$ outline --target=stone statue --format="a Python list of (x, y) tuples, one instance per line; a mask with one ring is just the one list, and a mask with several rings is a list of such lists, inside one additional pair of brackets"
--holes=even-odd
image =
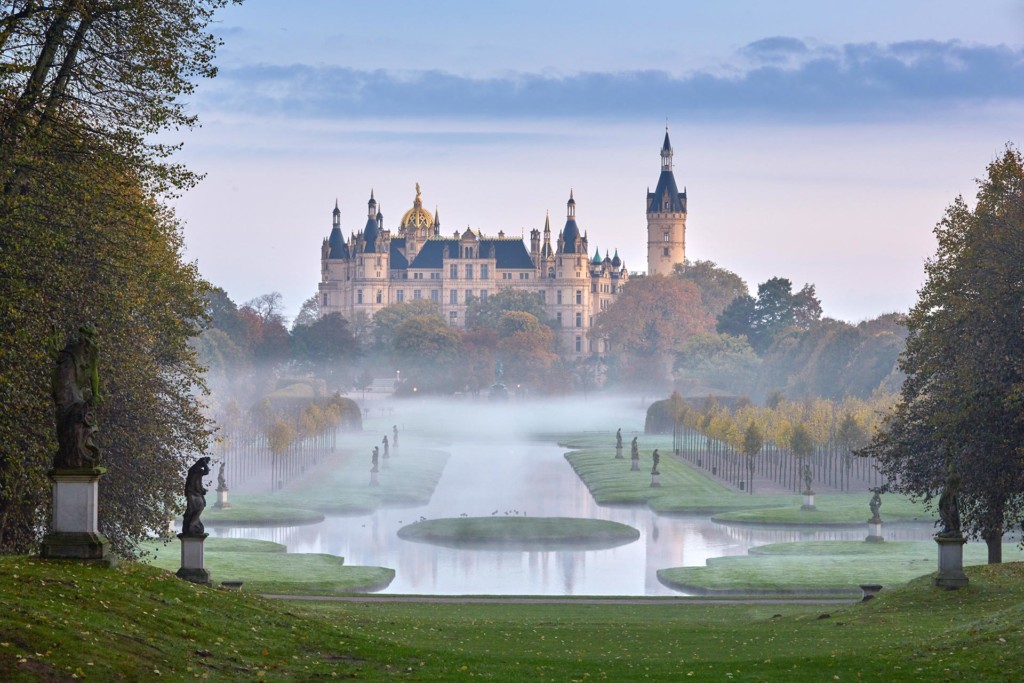
[(210, 473), (209, 465), (211, 457), (201, 457), (188, 469), (184, 490), (186, 501), (186, 508), (183, 518), (182, 533), (188, 535), (199, 535), (204, 533), (204, 526), (200, 520), (200, 516), (206, 506), (205, 495), (207, 491), (203, 484), (203, 477)]
[(633, 437), (631, 444), (631, 459), (637, 460), (639, 458), (638, 441), (638, 437)]
[(217, 491), (227, 491), (228, 487), (226, 486), (225, 471), (225, 463), (222, 461), (220, 462), (217, 478), (218, 484)]
[(877, 524), (881, 523), (880, 513), (881, 501), (879, 490), (875, 489), (872, 497), (869, 503), (869, 507), (873, 516), (869, 519), (869, 523)]
[(388, 459), (389, 455), (389, 443), (387, 435), (385, 435), (382, 440), (383, 448), (383, 457)]
[(98, 349), (95, 341), (97, 330), (91, 325), (84, 325), (79, 330), (78, 337), (68, 342), (64, 348), (57, 353), (57, 360), (51, 379), (51, 389), (55, 407), (58, 447), (53, 463), (54, 469), (96, 468), (101, 453), (94, 441), (94, 436), (98, 429), (94, 408), (103, 402), (99, 390), (98, 367)]
[(654, 449), (652, 456), (653, 462), (652, 472), (651, 470), (652, 475), (659, 474), (658, 467), (660, 460), (660, 455), (658, 449)]
[(939, 498), (938, 506), (941, 528), (937, 536), (941, 538), (958, 538), (962, 536), (959, 510), (958, 495), (961, 482), (960, 475), (950, 463), (947, 478)]
[(397, 425), (393, 425), (393, 437), (392, 442), (395, 448), (398, 448), (398, 430)]
[(622, 441), (621, 428), (619, 428), (616, 433), (616, 448), (621, 450), (622, 446)]
[(371, 472), (378, 472), (379, 456), (379, 449), (375, 446), (372, 452), (372, 459), (371, 457), (372, 467)]
[(811, 466), (805, 463), (802, 468), (802, 476), (805, 486), (804, 495), (810, 495), (814, 493), (811, 488), (812, 478), (813, 478)]

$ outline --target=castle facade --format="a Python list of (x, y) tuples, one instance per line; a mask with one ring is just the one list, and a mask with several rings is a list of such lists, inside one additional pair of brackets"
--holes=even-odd
[[(564, 225), (553, 241), (549, 216), (542, 230), (531, 229), (529, 246), (520, 238), (507, 238), (502, 230), (492, 237), (471, 228), (443, 235), (437, 210), (432, 216), (423, 206), (419, 184), (412, 205), (394, 230), (388, 229), (371, 190), (365, 226), (345, 239), (341, 227), (341, 213), (337, 203), (333, 211), (332, 230), (321, 246), (320, 316), (337, 312), (350, 321), (360, 312), (369, 317), (390, 304), (426, 299), (437, 304), (440, 314), (453, 326), (464, 327), (467, 305), (506, 288), (535, 292), (545, 305), (560, 338), (563, 353), (577, 357), (607, 351), (606, 341), (587, 336), (597, 315), (608, 307), (629, 279), (629, 271), (617, 252), (589, 255), (589, 239), (576, 223), (576, 203), (570, 191)], [(647, 194), (648, 271), (652, 274), (670, 274), (675, 264), (683, 262), (685, 250), (686, 194), (678, 192), (672, 170), (672, 151), (667, 131), (662, 150), (662, 171), (656, 190)]]

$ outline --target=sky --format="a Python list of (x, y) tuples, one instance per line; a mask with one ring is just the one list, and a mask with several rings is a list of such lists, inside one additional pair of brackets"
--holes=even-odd
[(395, 229), (421, 184), (424, 206), (439, 211), (442, 235), (470, 227), (488, 236), (528, 234), (550, 213), (553, 231), (563, 227), (570, 189), (577, 203), (577, 223), (601, 253), (618, 250), (630, 271), (646, 271), (646, 190), (657, 183), (666, 123), (673, 144), (675, 180), (688, 191), (687, 258), (713, 261), (739, 274), (751, 289), (775, 275), (815, 285), (826, 315), (853, 322), (912, 307), (935, 244), (932, 229), (958, 194), (972, 201), (985, 168), (1009, 143), (1021, 144), (1024, 115), (1024, 5), (1012, 1), (865, 0), (855, 3), (756, 0), (616, 2), (544, 2), (251, 0), (220, 12), (213, 30), (222, 39), (216, 79), (203, 82), (187, 104), (203, 125), (183, 133), (180, 160), (207, 177), (175, 204), (184, 225), (186, 257), (239, 304), (266, 292), (279, 291), (289, 316), (317, 289), (321, 241), (328, 235), (336, 200), (346, 236), (366, 224), (366, 204), (372, 189), (389, 228)]

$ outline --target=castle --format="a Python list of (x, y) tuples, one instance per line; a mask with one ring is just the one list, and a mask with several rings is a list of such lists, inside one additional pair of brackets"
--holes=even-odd
[[(537, 293), (555, 322), (563, 353), (575, 357), (608, 351), (605, 340), (587, 337), (596, 315), (604, 311), (629, 279), (629, 273), (617, 250), (613, 256), (596, 252), (590, 257), (587, 233), (580, 231), (576, 221), (576, 203), (570, 190), (564, 226), (553, 243), (549, 216), (542, 230), (531, 229), (529, 249), (522, 239), (506, 237), (502, 230), (493, 238), (470, 228), (443, 237), (438, 212), (432, 214), (423, 208), (419, 183), (412, 207), (406, 211), (394, 232), (385, 228), (382, 214), (371, 190), (365, 227), (345, 240), (341, 226), (341, 213), (337, 202), (333, 211), (332, 230), (321, 246), (320, 316), (337, 312), (350, 321), (360, 312), (371, 318), (378, 310), (396, 303), (424, 299), (435, 302), (442, 316), (453, 326), (463, 327), (468, 304), (508, 287)], [(661, 152), (661, 173), (655, 191), (646, 193), (648, 274), (667, 274), (685, 259), (686, 192), (679, 193), (672, 170), (672, 150), (667, 129)]]

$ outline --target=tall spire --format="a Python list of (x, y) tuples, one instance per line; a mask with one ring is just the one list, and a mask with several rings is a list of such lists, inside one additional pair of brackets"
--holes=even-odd
[(672, 171), (672, 163), (673, 152), (669, 137), (667, 123), (663, 145), (661, 152), (662, 166), (662, 171)]

